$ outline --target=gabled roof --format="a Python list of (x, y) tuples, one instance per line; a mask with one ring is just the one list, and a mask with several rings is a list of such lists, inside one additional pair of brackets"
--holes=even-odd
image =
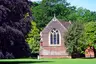
[(55, 17), (55, 13), (53, 18), (47, 25), (43, 30), (42, 33), (50, 24), (51, 23), (56, 21), (60, 23), (63, 28), (68, 29), (68, 28), (71, 23), (69, 20), (69, 22), (67, 21), (68, 22), (64, 21), (60, 21)]
[(59, 21), (63, 26), (64, 27), (67, 29), (71, 23), (71, 21), (67, 22), (69, 21), (66, 21), (58, 20), (55, 15), (54, 13), (54, 16), (52, 20), (50, 21)]

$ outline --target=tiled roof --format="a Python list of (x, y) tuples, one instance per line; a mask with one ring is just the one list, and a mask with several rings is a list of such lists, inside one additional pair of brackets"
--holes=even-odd
[(70, 22), (60, 21), (61, 24), (66, 28), (68, 28), (70, 26), (71, 22), (69, 21)]

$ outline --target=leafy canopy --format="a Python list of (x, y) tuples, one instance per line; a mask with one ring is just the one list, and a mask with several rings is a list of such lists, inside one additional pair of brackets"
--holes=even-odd
[(82, 48), (83, 46), (81, 40), (80, 42), (80, 38), (82, 35), (83, 29), (83, 25), (80, 23), (76, 23), (78, 22), (74, 23), (70, 26), (68, 30), (65, 34), (64, 38), (65, 42), (64, 42), (67, 48), (67, 51), (70, 53), (68, 54), (81, 53), (82, 52)]
[(70, 4), (65, 1), (67, 0), (42, 0), (41, 2), (36, 4), (36, 2), (33, 3), (31, 7), (32, 8), (32, 12), (34, 17), (34, 21), (36, 21), (37, 25), (37, 26), (40, 30), (41, 31), (48, 23), (48, 21), (49, 23), (52, 18), (54, 14), (55, 13), (57, 17), (57, 18), (65, 20), (70, 20), (68, 18), (69, 14), (71, 14), (75, 9), (75, 7), (74, 6), (70, 6)]
[(36, 24), (33, 20), (31, 23), (31, 31), (29, 33), (27, 38), (26, 39), (26, 43), (27, 41), (31, 50), (31, 53), (39, 53), (39, 42), (40, 44), (39, 40), (40, 42), (40, 37), (39, 30), (36, 26)]
[[(25, 42), (25, 35), (30, 31), (31, 21), (30, 23), (31, 15), (30, 10), (28, 2), (28, 0), (0, 0), (0, 58), (17, 58), (26, 57), (30, 56), (30, 52), (28, 44)], [(25, 15), (28, 14), (27, 16)]]
[(96, 43), (95, 45), (96, 41), (96, 22), (87, 22), (89, 23), (85, 23), (84, 28), (84, 30), (83, 37), (82, 37), (84, 42), (86, 43), (86, 46), (94, 46), (96, 49)]

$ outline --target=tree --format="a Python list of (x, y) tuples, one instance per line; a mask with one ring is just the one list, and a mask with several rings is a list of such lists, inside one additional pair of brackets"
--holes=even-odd
[(64, 37), (65, 41), (65, 44), (67, 48), (67, 52), (68, 51), (70, 55), (79, 54), (77, 53), (82, 53), (83, 48), (82, 50), (83, 47), (85, 47), (81, 44), (83, 44), (80, 39), (82, 37), (83, 31), (83, 25), (80, 23), (75, 22), (75, 23), (72, 24), (69, 28)]
[[(88, 22), (84, 23), (84, 29), (82, 37), (80, 38), (82, 43), (83, 43), (84, 48), (83, 46), (84, 51), (85, 50), (89, 47), (92, 47), (94, 51), (95, 54), (96, 52), (96, 22), (92, 21), (90, 22)], [(96, 54), (95, 55), (96, 57)]]
[(81, 7), (79, 8), (71, 14), (70, 14), (68, 18), (72, 21), (76, 21), (86, 23), (84, 22), (96, 21), (96, 17), (95, 19), (96, 15), (96, 12), (92, 12), (89, 10), (85, 9)]
[(74, 9), (75, 11), (75, 6), (70, 6), (69, 2), (68, 4), (66, 0), (43, 0), (39, 3), (38, 4), (37, 6), (36, 3), (33, 3), (34, 6), (30, 7), (32, 8), (32, 12), (34, 17), (34, 21), (36, 21), (37, 25), (37, 26), (40, 30), (41, 32), (42, 28), (43, 28), (47, 25), (45, 24), (49, 24), (48, 23), (52, 18), (54, 14), (55, 13), (57, 17), (57, 18), (65, 20), (70, 20), (68, 18), (69, 14), (73, 13)]
[(74, 6), (70, 6), (70, 2), (69, 4), (66, 0), (42, 0), (42, 1), (38, 3), (34, 2), (31, 7), (32, 8), (32, 12), (34, 17), (34, 22), (35, 20), (37, 24), (37, 28), (41, 29), (39, 30), (41, 31), (49, 22), (52, 18), (54, 13), (55, 13), (57, 18), (60, 19), (67, 21), (69, 21), (69, 20), (73, 22), (77, 22), (75, 21), (79, 22), (83, 22), (83, 23), (92, 21), (96, 21), (96, 12), (93, 12), (87, 9), (81, 8), (83, 7), (77, 8)]
[(31, 24), (32, 25), (31, 30), (27, 36), (26, 41), (26, 43), (27, 41), (29, 45), (31, 50), (31, 53), (39, 53), (39, 47), (40, 39), (39, 30), (36, 26), (36, 24), (33, 20)]
[(26, 0), (0, 0), (0, 58), (17, 58), (26, 57), (30, 56), (30, 52), (28, 44), (25, 42), (25, 35), (30, 31), (31, 21), (30, 23), (31, 17), (31, 13), (29, 8), (28, 1)]
[(84, 31), (82, 39), (84, 42), (87, 48), (88, 45), (89, 46), (94, 46), (92, 47), (96, 48), (96, 22), (87, 22), (89, 23), (85, 23), (84, 26)]

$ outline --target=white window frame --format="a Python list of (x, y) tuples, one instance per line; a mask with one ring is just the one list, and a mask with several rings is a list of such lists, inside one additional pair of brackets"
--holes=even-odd
[[(58, 30), (59, 36), (59, 44), (51, 44), (50, 40), (50, 36), (51, 32), (53, 29), (49, 32), (48, 36), (49, 34), (48, 38), (49, 44), (49, 46), (61, 46), (61, 34), (59, 30), (57, 29), (55, 30)], [(57, 41), (57, 40), (56, 39), (56, 41)]]

